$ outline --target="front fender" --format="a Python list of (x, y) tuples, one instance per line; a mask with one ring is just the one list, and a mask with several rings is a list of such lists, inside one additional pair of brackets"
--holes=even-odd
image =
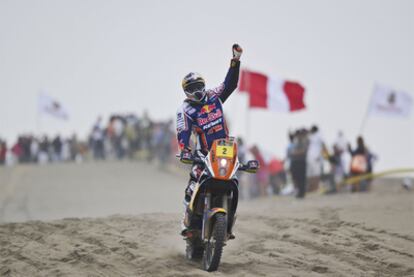
[(209, 210), (207, 214), (207, 216), (205, 220), (205, 226), (203, 239), (209, 239), (211, 235), (212, 229), (213, 224), (214, 226), (215, 215), (221, 213), (225, 215), (227, 215), (227, 211), (223, 208), (214, 208), (210, 210)]
[(218, 213), (222, 213), (226, 215), (227, 215), (227, 211), (223, 208), (214, 208), (210, 210), (208, 214), (208, 220), (210, 221), (213, 216), (214, 218), (214, 215)]

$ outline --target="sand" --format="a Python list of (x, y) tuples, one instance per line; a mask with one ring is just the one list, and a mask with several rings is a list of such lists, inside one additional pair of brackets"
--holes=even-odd
[(210, 273), (202, 271), (200, 263), (186, 261), (184, 257), (184, 242), (178, 234), (181, 215), (183, 191), (186, 179), (185, 174), (161, 171), (156, 167), (140, 163), (121, 162), (117, 163), (99, 163), (38, 166), (22, 166), (0, 170), (0, 276), (414, 276), (414, 192), (403, 190), (397, 181), (384, 179), (375, 182), (372, 193), (344, 194), (325, 196), (314, 194), (303, 200), (297, 200), (290, 197), (272, 197), (241, 202), (235, 229), (236, 239), (226, 246), (218, 272)]

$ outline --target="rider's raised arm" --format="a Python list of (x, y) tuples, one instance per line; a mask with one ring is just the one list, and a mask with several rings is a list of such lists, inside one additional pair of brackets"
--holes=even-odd
[(224, 103), (231, 94), (237, 87), (239, 78), (240, 62), (239, 60), (242, 53), (242, 49), (238, 44), (234, 44), (232, 48), (233, 54), (233, 58), (231, 61), (230, 67), (228, 71), (224, 81), (222, 90), (219, 94), (219, 96), (220, 100)]
[(237, 87), (239, 78), (239, 75), (240, 61), (236, 60), (231, 60), (231, 65), (229, 69), (223, 84), (224, 84), (223, 90), (219, 95), (220, 100), (224, 103), (227, 99)]
[(184, 103), (177, 111), (176, 129), (177, 131), (177, 138), (180, 149), (180, 150), (189, 149), (190, 149), (190, 139), (192, 132), (192, 124), (193, 120), (191, 116), (191, 113), (196, 111), (191, 106), (186, 103)]

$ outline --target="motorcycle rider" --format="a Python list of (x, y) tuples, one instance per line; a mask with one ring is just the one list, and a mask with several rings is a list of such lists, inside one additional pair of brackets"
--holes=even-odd
[[(192, 163), (192, 150), (190, 146), (190, 138), (193, 133), (197, 140), (197, 150), (201, 150), (205, 155), (209, 150), (214, 140), (228, 137), (228, 131), (224, 117), (222, 105), (237, 87), (239, 75), (240, 63), (240, 57), (242, 53), (242, 49), (237, 43), (232, 46), (233, 57), (231, 60), (230, 67), (225, 78), (224, 82), (217, 87), (212, 89), (205, 89), (205, 81), (200, 74), (193, 72), (186, 75), (182, 81), (182, 85), (186, 98), (177, 112), (177, 137), (180, 150), (180, 160), (184, 163)], [(203, 169), (200, 165), (193, 164), (190, 174), (190, 179), (186, 188), (184, 201), (185, 211), (184, 215), (182, 235), (186, 235), (187, 228), (185, 220), (188, 206), (196, 183)]]

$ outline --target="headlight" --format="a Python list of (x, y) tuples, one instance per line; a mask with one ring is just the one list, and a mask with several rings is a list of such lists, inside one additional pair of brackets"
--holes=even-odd
[(227, 173), (228, 163), (227, 159), (226, 159), (223, 158), (219, 160), (219, 175), (221, 176), (225, 176)]
[(225, 176), (227, 173), (227, 169), (225, 168), (220, 168), (219, 171), (219, 175), (221, 176)]

